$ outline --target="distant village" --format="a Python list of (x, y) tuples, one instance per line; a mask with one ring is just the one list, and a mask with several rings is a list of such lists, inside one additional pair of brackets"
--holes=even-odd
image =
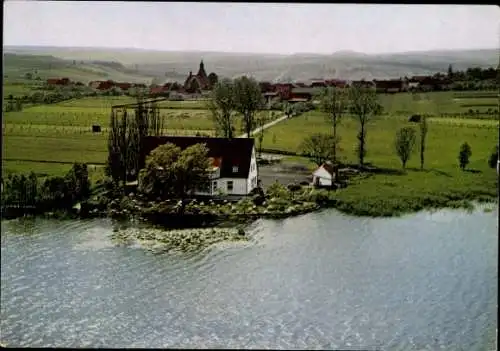
[[(397, 93), (411, 91), (437, 91), (450, 89), (453, 81), (443, 74), (438, 73), (432, 76), (415, 76), (396, 79), (378, 80), (352, 80), (330, 79), (312, 79), (307, 83), (302, 82), (282, 83), (274, 83), (263, 81), (259, 82), (262, 94), (268, 100), (278, 99), (292, 103), (310, 101), (322, 88), (329, 87), (345, 88), (350, 86), (367, 87), (375, 88), (380, 93)], [(125, 82), (116, 82), (111, 80), (101, 81), (92, 81), (88, 83), (89, 88), (99, 91), (108, 91), (112, 89), (118, 90), (122, 93), (126, 93), (133, 89), (140, 89), (146, 92), (150, 97), (171, 96), (201, 95), (214, 87), (218, 80), (218, 76), (213, 72), (207, 75), (203, 62), (201, 60), (197, 74), (190, 71), (183, 84), (176, 82), (168, 82), (162, 85), (153, 84), (149, 85)], [(47, 84), (53, 86), (66, 86), (70, 85), (83, 86), (82, 82), (73, 82), (66, 78), (47, 79)]]

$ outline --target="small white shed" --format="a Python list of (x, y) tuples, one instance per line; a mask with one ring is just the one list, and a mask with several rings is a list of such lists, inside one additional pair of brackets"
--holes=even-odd
[(314, 186), (325, 187), (330, 187), (332, 186), (335, 179), (335, 173), (333, 165), (329, 163), (323, 163), (321, 166), (316, 169), (313, 173), (313, 184)]

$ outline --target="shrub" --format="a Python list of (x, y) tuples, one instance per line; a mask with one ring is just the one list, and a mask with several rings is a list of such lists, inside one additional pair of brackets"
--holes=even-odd
[(301, 190), (301, 185), (292, 183), (287, 185), (287, 189), (292, 192), (295, 192)]
[(290, 199), (291, 197), (291, 192), (284, 186), (278, 182), (275, 182), (275, 183), (269, 186), (266, 193), (267, 197), (269, 198)]
[(327, 203), (330, 199), (328, 191), (324, 189), (314, 189), (310, 191), (308, 198), (309, 201), (314, 202), (318, 204), (323, 204)]

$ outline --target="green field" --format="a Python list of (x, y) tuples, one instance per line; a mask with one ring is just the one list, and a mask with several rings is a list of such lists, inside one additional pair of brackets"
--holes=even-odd
[(426, 114), (432, 116), (442, 116), (444, 113), (447, 116), (454, 114), (458, 115), (467, 113), (470, 109), (479, 111), (479, 116), (474, 117), (487, 117), (495, 119), (495, 116), (485, 115), (488, 109), (498, 110), (498, 92), (483, 92), (479, 91), (463, 92), (446, 91), (444, 92), (420, 93), (404, 93), (393, 95), (381, 95), (381, 102), (384, 108), (384, 113), (390, 115), (399, 115)]
[[(104, 163), (107, 155), (106, 140), (111, 106), (136, 102), (134, 98), (122, 96), (118, 97), (91, 97), (66, 101), (55, 104), (29, 107), (20, 112), (9, 112), (4, 114), (3, 123), (3, 173), (24, 170), (33, 170), (45, 174), (57, 174), (67, 166), (59, 164), (52, 169), (48, 163), (38, 163), (32, 161), (71, 162), (77, 161), (98, 164)], [(456, 164), (456, 156), (460, 142), (467, 141), (472, 145), (473, 153), (472, 160), (485, 159), (494, 143), (497, 123), (493, 120), (485, 118), (442, 117), (437, 112), (460, 111), (461, 107), (454, 99), (456, 93), (444, 92), (441, 93), (420, 94), (422, 99), (417, 99), (410, 94), (385, 95), (380, 98), (385, 108), (385, 114), (377, 119), (368, 131), (368, 149), (367, 162), (386, 167), (399, 167), (399, 162), (393, 152), (392, 142), (396, 128), (407, 124), (407, 117), (414, 113), (426, 113), (434, 117), (429, 118), (430, 126), (427, 161), (428, 167), (441, 167), (444, 155), (452, 164)], [(193, 135), (198, 132), (213, 135), (213, 123), (205, 101), (165, 101), (159, 103), (165, 123), (165, 133), (176, 135)], [(285, 121), (269, 129), (264, 140), (264, 147), (274, 149), (298, 151), (298, 147), (303, 137), (311, 133), (329, 131), (329, 126), (320, 112), (312, 111), (294, 119)], [(357, 130), (355, 121), (346, 117), (339, 130), (342, 137), (340, 154), (343, 159), (350, 162), (355, 162), (354, 148)], [(99, 124), (103, 129), (102, 133), (94, 134), (90, 130), (93, 124)], [(417, 157), (413, 157), (409, 163), (409, 167), (417, 167)], [(480, 104), (489, 99), (472, 99)]]
[[(465, 206), (464, 199), (494, 200), (497, 196), (497, 185), (498, 179), (495, 170), (488, 167), (488, 160), (494, 147), (498, 142), (498, 120), (433, 117), (428, 118), (428, 131), (425, 158), (425, 171), (419, 171), (418, 141), (412, 156), (407, 164), (407, 172), (401, 172), (401, 163), (394, 150), (394, 139), (397, 130), (404, 126), (412, 126), (418, 130), (418, 124), (408, 122), (407, 115), (381, 115), (369, 124), (367, 135), (367, 152), (365, 162), (386, 170), (379, 174), (375, 174), (366, 179), (355, 181), (346, 188), (330, 194), (334, 200), (337, 208), (349, 213), (371, 215), (388, 215), (421, 209), (430, 206)], [(328, 133), (332, 129), (323, 115), (315, 110), (293, 119), (285, 121), (268, 129), (264, 141), (264, 148), (300, 152), (300, 142), (308, 135), (319, 132)], [(337, 132), (341, 139), (339, 157), (344, 163), (357, 163), (355, 148), (357, 141), (358, 123), (350, 116), (345, 116)], [(458, 154), (460, 146), (464, 142), (468, 142), (472, 149), (472, 154), (467, 171), (461, 171), (458, 166)], [(294, 162), (300, 161), (299, 157), (293, 157)], [(303, 161), (310, 167), (310, 161)], [(400, 100), (393, 104), (401, 104)], [(433, 105), (439, 104), (434, 101)]]
[[(456, 163), (456, 157), (460, 143), (467, 141), (472, 147), (476, 146), (475, 155), (479, 156), (482, 152), (489, 153), (496, 142), (498, 123), (492, 120), (487, 120), (435, 118), (429, 118), (429, 130), (427, 146), (427, 166), (441, 166), (443, 157), (451, 158), (451, 162)], [(311, 111), (299, 117), (285, 121), (266, 130), (263, 147), (278, 150), (300, 152), (300, 142), (308, 135), (315, 133), (330, 133), (331, 127), (321, 112)], [(394, 152), (393, 142), (396, 130), (404, 126), (417, 126), (416, 124), (408, 122), (407, 117), (397, 116), (381, 116), (368, 126), (367, 139), (368, 154), (365, 161), (384, 167), (399, 167), (399, 161)], [(340, 144), (340, 157), (347, 162), (356, 162), (356, 156), (354, 150), (356, 144), (357, 126), (356, 119), (346, 115), (338, 129), (338, 133), (341, 139)], [(418, 157), (414, 157), (408, 163), (409, 168), (418, 166)], [(486, 150), (482, 145), (487, 144)]]
[[(66, 77), (73, 81), (79, 81), (85, 84), (93, 80), (105, 80), (109, 79), (117, 81), (123, 81), (137, 83), (148, 83), (153, 79), (151, 75), (132, 71), (123, 67), (112, 67), (108, 65), (98, 64), (88, 62), (82, 63), (81, 60), (65, 60), (47, 55), (31, 55), (6, 53), (4, 56), (4, 83), (17, 83), (32, 84), (37, 82), (34, 78), (39, 77), (41, 81), (51, 78), (59, 78)], [(32, 79), (27, 79), (26, 74), (33, 74)]]
[[(77, 161), (92, 164), (102, 164), (106, 161), (107, 153), (107, 135), (111, 106), (136, 102), (132, 97), (100, 97), (76, 99), (54, 104), (29, 107), (20, 112), (9, 112), (4, 114), (3, 125), (3, 174), (7, 173), (32, 170), (41, 174), (59, 174), (69, 169), (71, 163)], [(205, 109), (206, 101), (164, 101), (158, 104), (161, 108), (160, 113), (164, 120), (164, 133), (171, 135), (194, 135), (199, 132), (208, 135), (214, 135), (214, 128), (212, 119), (209, 111)], [(91, 129), (93, 124), (101, 125), (102, 133), (92, 133)], [(40, 161), (63, 162), (66, 164), (53, 163), (54, 167)], [(242, 124), (238, 122), (237, 127), (238, 135)]]
[[(494, 114), (482, 113), (466, 114), (468, 109), (463, 104), (483, 105), (492, 101), (491, 92), (460, 93), (444, 92), (413, 95), (409, 94), (383, 95), (384, 113), (368, 125), (366, 162), (391, 171), (353, 182), (345, 189), (332, 193), (339, 209), (350, 213), (378, 215), (417, 210), (430, 204), (453, 205), (463, 199), (492, 199), (496, 197), (497, 187), (496, 171), (488, 168), (488, 158), (498, 139), (498, 122)], [(60, 175), (70, 169), (72, 162), (85, 162), (91, 165), (92, 178), (100, 175), (107, 157), (107, 128), (112, 105), (134, 103), (133, 97), (96, 97), (72, 100), (50, 105), (43, 105), (26, 108), (21, 112), (4, 113), (3, 128), (2, 174), (34, 171), (40, 175)], [(302, 115), (282, 122), (265, 131), (264, 148), (300, 152), (300, 142), (310, 134), (319, 132), (328, 133), (332, 128), (319, 111), (311, 111)], [(198, 132), (213, 135), (213, 123), (205, 101), (166, 101), (159, 104), (165, 121), (164, 133), (174, 135), (194, 135)], [(419, 171), (419, 158), (416, 149), (408, 163), (407, 173), (395, 174), (402, 167), (394, 151), (393, 141), (396, 131), (403, 126), (418, 126), (407, 121), (409, 116), (417, 113), (428, 115), (429, 130), (427, 144), (425, 171)], [(346, 115), (337, 131), (341, 138), (339, 156), (345, 163), (356, 163), (355, 147), (358, 128), (356, 120)], [(462, 142), (468, 142), (473, 150), (468, 172), (459, 171), (457, 157)], [(288, 157), (286, 162), (301, 162), (312, 168), (311, 162), (300, 157)], [(94, 134), (90, 131), (94, 123), (103, 126), (103, 132)]]

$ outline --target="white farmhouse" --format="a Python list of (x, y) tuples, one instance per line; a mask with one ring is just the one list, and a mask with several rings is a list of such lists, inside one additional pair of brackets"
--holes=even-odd
[(333, 185), (335, 178), (335, 171), (333, 165), (329, 163), (323, 163), (321, 166), (316, 169), (313, 173), (313, 185), (319, 187), (330, 187)]
[(167, 136), (156, 137), (150, 136), (145, 138), (144, 151), (147, 156), (154, 149), (159, 146), (170, 142), (183, 150), (190, 146), (200, 143), (205, 144), (208, 149), (208, 154), (212, 164), (209, 187), (195, 191), (195, 195), (247, 195), (258, 186), (258, 173), (255, 147), (253, 138), (221, 138), (199, 137)]

